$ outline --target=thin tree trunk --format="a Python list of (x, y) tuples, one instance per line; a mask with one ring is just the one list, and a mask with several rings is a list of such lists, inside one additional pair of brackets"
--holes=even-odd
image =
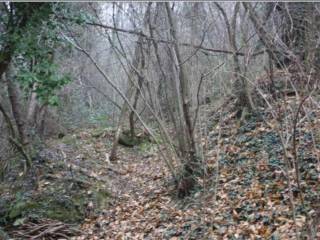
[[(143, 75), (141, 75), (141, 71), (145, 66), (145, 61), (143, 55), (142, 43), (143, 37), (139, 36), (138, 40), (135, 46), (134, 57), (132, 64), (132, 68), (129, 74), (128, 79), (132, 79), (136, 74), (138, 79), (138, 88), (134, 89), (133, 104), (132, 103), (133, 110), (132, 108), (129, 114), (129, 119), (130, 135), (132, 139), (135, 137), (135, 123), (134, 118), (140, 94), (139, 88), (141, 89), (143, 82)], [(116, 132), (111, 151), (110, 156), (110, 160), (113, 161), (116, 159), (117, 148), (119, 143), (119, 139), (122, 131), (122, 125), (124, 124), (124, 120), (126, 116), (126, 114), (129, 109), (126, 103), (124, 103), (121, 111)], [(130, 80), (128, 82), (130, 86), (127, 93), (128, 98), (131, 102), (132, 95), (132, 91), (134, 87)], [(147, 25), (147, 17), (150, 12), (151, 4), (149, 4), (144, 17), (144, 29)]]
[[(249, 14), (249, 16), (256, 30), (259, 37), (269, 53), (269, 55), (275, 62), (279, 63), (279, 60), (277, 54), (278, 50), (273, 43), (272, 39), (271, 39), (266, 30), (263, 24), (260, 20), (255, 11), (251, 5), (251, 3), (246, 3), (244, 2), (242, 3), (244, 7), (248, 12)], [(281, 50), (284, 52), (285, 52), (282, 48)]]
[(186, 159), (184, 165), (184, 169), (183, 176), (181, 180), (178, 185), (179, 196), (182, 197), (189, 194), (194, 187), (195, 182), (193, 176), (194, 172), (197, 170), (198, 164), (196, 153), (196, 147), (190, 112), (191, 97), (189, 85), (189, 81), (185, 69), (184, 64), (182, 64), (179, 46), (177, 45), (178, 40), (176, 32), (177, 27), (172, 16), (172, 11), (168, 2), (166, 2), (165, 5), (169, 23), (170, 27), (170, 32), (174, 42), (172, 51), (176, 66), (178, 75), (176, 82), (179, 83), (177, 89), (179, 92), (177, 98), (180, 109), (180, 117), (182, 120), (182, 128), (181, 137), (185, 138), (185, 143), (182, 150), (183, 155)]
[[(135, 91), (132, 105), (135, 110), (137, 110), (137, 107), (140, 94), (140, 90), (138, 89), (142, 89), (142, 86), (144, 81), (144, 77), (142, 73), (145, 67), (145, 61), (142, 46), (141, 47), (142, 41), (138, 41), (137, 45), (138, 49), (137, 49), (140, 53), (136, 55), (137, 57), (136, 61), (137, 60), (136, 64), (140, 73), (141, 74), (137, 76), (138, 80), (138, 87)], [(135, 126), (134, 115), (135, 117), (134, 111), (131, 111), (129, 115), (129, 119), (130, 133), (132, 140), (135, 136)]]
[(252, 110), (252, 107), (249, 94), (248, 92), (247, 85), (246, 81), (241, 71), (240, 62), (237, 53), (236, 33), (237, 17), (238, 11), (239, 13), (240, 4), (238, 1), (235, 5), (233, 15), (230, 23), (228, 19), (227, 15), (225, 11), (220, 5), (221, 4), (215, 3), (215, 4), (221, 13), (224, 19), (229, 37), (229, 41), (233, 54), (234, 75), (235, 81), (233, 88), (233, 90), (235, 94), (238, 99), (238, 105), (241, 109), (240, 110), (242, 114), (243, 108), (247, 107), (250, 110)]
[(26, 135), (25, 124), (25, 123), (22, 116), (21, 109), (22, 109), (18, 99), (18, 95), (15, 84), (13, 83), (10, 75), (8, 74), (6, 77), (7, 89), (10, 102), (13, 116), (17, 127), (19, 137), (23, 145), (27, 145), (28, 143), (28, 139)]
[(25, 123), (22, 119), (21, 111), (20, 113), (21, 108), (20, 104), (18, 100), (18, 96), (15, 85), (14, 84), (10, 78), (10, 73), (9, 76), (6, 76), (7, 89), (9, 97), (12, 112), (14, 120), (14, 122), (17, 128), (18, 134), (18, 136), (16, 136), (13, 125), (14, 125), (10, 119), (8, 113), (7, 115), (2, 105), (0, 110), (4, 116), (8, 125), (9, 129), (11, 133), (10, 140), (11, 143), (13, 143), (25, 159), (25, 164), (24, 168), (25, 172), (28, 168), (30, 168), (32, 164), (31, 156), (30, 158), (31, 149), (26, 131), (25, 127)]
[(36, 84), (34, 84), (30, 98), (27, 114), (27, 125), (30, 127), (34, 126), (35, 122), (35, 118), (37, 105), (37, 95), (35, 91), (36, 87)]
[[(125, 122), (126, 116), (129, 109), (127, 104), (124, 101), (121, 111), (118, 122), (117, 128), (110, 155), (110, 161), (112, 161), (116, 160), (117, 150), (119, 142), (119, 139), (122, 131), (122, 127)], [(126, 95), (129, 101), (131, 102), (132, 100), (131, 101), (134, 89), (135, 90), (133, 85), (130, 80), (128, 80), (129, 86), (129, 88)], [(139, 64), (138, 50), (136, 47), (135, 52), (135, 57), (132, 64), (135, 69), (137, 69)], [(130, 132), (134, 134), (134, 124), (133, 122), (131, 126), (131, 119), (129, 116)], [(128, 76), (128, 79), (132, 78), (134, 74), (134, 70), (131, 70)], [(130, 113), (134, 113), (136, 109), (136, 106), (133, 106), (133, 108)], [(136, 90), (136, 96), (138, 95), (137, 91), (139, 90), (137, 88)], [(139, 97), (135, 97), (136, 100)]]
[[(168, 79), (163, 68), (161, 58), (159, 53), (159, 49), (157, 41), (153, 40), (152, 41), (154, 51), (157, 61), (160, 73), (161, 73), (159, 79), (159, 86), (157, 92), (156, 90), (159, 101), (158, 100), (159, 108), (159, 115), (162, 116), (162, 110), (161, 106), (162, 100), (163, 95), (168, 104), (167, 103), (168, 108), (167, 110), (175, 129), (177, 129), (177, 119), (174, 117), (173, 112), (173, 107), (169, 100), (168, 91), (167, 89), (169, 88), (167, 79)], [(153, 23), (152, 24), (150, 17), (149, 20), (149, 29), (150, 35), (152, 39), (155, 39), (154, 32), (154, 26), (160, 24), (156, 22), (156, 18), (153, 19)], [(157, 3), (156, 7), (156, 11), (155, 15), (159, 14), (161, 10), (161, 3)], [(165, 112), (166, 116), (167, 112)]]
[[(130, 133), (130, 135), (132, 139), (135, 138), (135, 122), (134, 117), (135, 115), (133, 111), (131, 111), (129, 117)], [(132, 105), (135, 110), (137, 109), (138, 102), (140, 94), (139, 90), (137, 89), (136, 89), (133, 102), (133, 105)], [(141, 89), (143, 80), (139, 77), (138, 84), (139, 84), (139, 88)]]
[[(109, 160), (111, 161), (115, 161), (117, 157), (117, 151), (119, 143), (120, 136), (122, 132), (122, 127), (124, 123), (126, 118), (126, 114), (128, 110), (128, 105), (125, 103), (123, 103), (120, 114), (115, 135), (110, 153)], [(133, 86), (130, 87), (132, 88), (129, 88), (126, 95), (129, 101), (130, 101), (132, 94)]]
[[(103, 77), (104, 80), (117, 92), (127, 105), (130, 110), (134, 110), (138, 120), (139, 120), (143, 127), (155, 142), (158, 150), (161, 156), (165, 162), (174, 179), (176, 180), (177, 179), (176, 172), (173, 165), (173, 159), (167, 157), (160, 147), (160, 144), (152, 130), (151, 130), (145, 122), (141, 117), (137, 111), (135, 111), (125, 93), (123, 93), (120, 89), (108, 76), (89, 53), (79, 45), (78, 41), (77, 41), (74, 37), (72, 42), (69, 38), (65, 38), (69, 43), (73, 45), (76, 49), (80, 51), (88, 57), (97, 70)], [(172, 145), (172, 143), (171, 139), (162, 122), (152, 110), (152, 108), (148, 105), (147, 101), (146, 104), (154, 117), (155, 117), (159, 125), (159, 126), (165, 135), (166, 136), (166, 140)]]
[[(137, 76), (138, 82), (138, 87), (135, 92), (133, 101), (133, 105), (134, 110), (136, 110), (140, 94), (140, 90), (138, 89), (141, 89), (144, 81), (144, 76), (143, 72), (145, 67), (145, 59), (143, 51), (143, 37), (139, 36), (138, 40), (135, 47), (135, 60), (132, 65), (133, 65), (134, 69), (133, 69)], [(131, 111), (129, 115), (129, 119), (130, 131), (131, 138), (135, 137), (134, 111)], [(145, 12), (143, 22), (143, 30), (147, 29), (149, 16), (150, 15), (151, 5), (153, 3), (149, 3)]]
[(11, 57), (12, 57), (11, 55), (10, 46), (5, 46), (4, 49), (4, 51), (0, 53), (1, 60), (0, 63), (0, 80), (2, 79), (2, 75), (6, 72), (11, 61)]
[(8, 114), (5, 110), (3, 106), (0, 101), (0, 111), (2, 114), (4, 118), (4, 120), (9, 130), (10, 137), (14, 138), (15, 140), (16, 136), (14, 128), (14, 125), (11, 120)]
[(48, 111), (47, 105), (45, 104), (44, 104), (39, 111), (39, 121), (38, 125), (39, 131), (40, 136), (44, 137), (45, 135), (45, 121)]

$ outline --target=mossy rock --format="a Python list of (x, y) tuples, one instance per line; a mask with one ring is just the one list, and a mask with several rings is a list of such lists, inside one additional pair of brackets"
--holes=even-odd
[(7, 214), (7, 218), (9, 222), (14, 222), (18, 218), (28, 217), (37, 218), (48, 218), (70, 223), (75, 223), (81, 221), (84, 217), (84, 210), (72, 199), (68, 197), (64, 196), (56, 196), (49, 195), (45, 196), (41, 196), (35, 199), (19, 199), (12, 203)]
[(148, 142), (149, 143), (153, 143), (153, 142), (148, 134), (143, 133), (143, 132), (136, 135), (137, 136), (132, 137), (129, 131), (127, 130), (126, 130), (122, 132), (119, 137), (119, 144), (129, 147), (133, 147), (141, 144), (144, 143)]
[[(57, 178), (55, 174), (57, 172), (66, 171), (62, 161), (59, 159), (53, 163), (42, 165), (43, 174), (39, 182), (40, 188), (35, 192), (34, 188), (24, 187), (18, 187), (14, 189), (10, 189), (11, 194), (7, 197), (4, 195), (0, 197), (0, 225), (9, 226), (21, 222), (20, 219), (38, 219), (47, 218), (62, 221), (68, 223), (78, 223), (84, 220), (88, 213), (88, 206), (93, 204), (92, 214), (98, 213), (104, 209), (109, 202), (110, 196), (106, 189), (105, 181), (99, 180), (94, 181), (88, 176), (80, 171), (74, 171), (72, 179), (66, 174), (62, 174), (63, 177)], [(19, 178), (14, 186), (26, 185), (27, 180), (30, 181), (29, 175), (25, 178)], [(72, 140), (76, 141), (75, 137), (68, 135), (62, 140)], [(10, 190), (3, 184), (0, 190), (6, 192)]]
[(69, 223), (77, 222), (81, 221), (84, 217), (84, 212), (80, 205), (76, 204), (73, 199), (67, 198), (56, 199), (58, 198), (51, 200), (47, 202), (46, 199), (43, 199), (42, 204), (43, 210), (42, 215), (47, 218), (59, 220), (65, 222), (71, 222)]
[(8, 218), (11, 220), (13, 220), (17, 218), (22, 216), (26, 216), (29, 212), (31, 212), (35, 209), (39, 208), (40, 207), (39, 203), (29, 200), (19, 200), (15, 202), (10, 206), (10, 209), (8, 213)]
[(107, 132), (108, 132), (108, 128), (98, 128), (100, 129), (96, 129), (91, 132), (91, 136), (95, 138), (98, 138), (102, 136)]
[(97, 182), (89, 188), (83, 189), (81, 188), (76, 191), (69, 189), (68, 194), (64, 194), (62, 189), (67, 189), (61, 186), (58, 188), (47, 188), (51, 192), (42, 193), (36, 196), (24, 195), (17, 193), (15, 201), (1, 201), (0, 204), (1, 210), (0, 224), (14, 223), (17, 219), (26, 218), (31, 218), (35, 219), (42, 218), (46, 218), (53, 219), (69, 223), (76, 223), (80, 222), (85, 218), (87, 207), (89, 202), (92, 202), (94, 206), (94, 213), (97, 213), (106, 207), (109, 201), (110, 195), (107, 191), (105, 185), (100, 182)]
[(120, 144), (127, 147), (133, 147), (140, 144), (141, 142), (141, 140), (135, 137), (133, 138), (130, 136), (123, 133), (122, 133), (119, 138), (119, 144)]

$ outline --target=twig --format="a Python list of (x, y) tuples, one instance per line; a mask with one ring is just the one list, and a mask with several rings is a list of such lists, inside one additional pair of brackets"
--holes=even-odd
[(293, 120), (293, 133), (292, 140), (293, 152), (293, 156), (295, 168), (296, 179), (299, 191), (299, 194), (302, 205), (304, 205), (304, 200), (301, 187), (300, 173), (299, 170), (299, 161), (297, 155), (296, 138), (297, 128), (297, 124), (299, 116), (299, 114), (303, 106), (304, 102), (308, 99), (309, 95), (306, 95), (301, 101), (298, 107), (297, 111)]
[(199, 103), (199, 99), (200, 91), (203, 80), (213, 72), (217, 70), (226, 63), (224, 62), (222, 63), (212, 70), (205, 74), (202, 74), (200, 80), (197, 91), (197, 106), (194, 119), (192, 126), (192, 131), (194, 131), (194, 130), (198, 116), (199, 108), (200, 104)]
[(75, 236), (80, 234), (84, 234), (82, 231), (75, 228), (70, 224), (66, 224), (62, 222), (48, 219), (44, 219), (37, 223), (29, 222), (22, 225), (16, 230), (12, 232), (13, 236), (16, 238), (28, 239), (32, 240), (41, 239), (56, 239), (61, 238), (68, 239), (72, 236)]
[[(86, 50), (80, 47), (76, 40), (73, 37), (73, 41), (63, 33), (61, 33), (67, 41), (71, 43), (76, 49), (83, 53), (87, 56), (98, 71), (103, 77), (110, 85), (121, 97), (123, 99), (130, 109), (130, 110), (134, 112), (138, 119), (146, 130), (154, 140), (157, 144), (159, 152), (163, 158), (171, 173), (174, 178), (177, 179), (176, 173), (174, 168), (172, 164), (167, 158), (161, 150), (159, 146), (161, 145), (153, 132), (147, 125), (136, 110), (137, 109), (134, 109), (129, 100), (121, 90), (106, 74), (98, 64)], [(161, 124), (159, 125), (163, 128)]]

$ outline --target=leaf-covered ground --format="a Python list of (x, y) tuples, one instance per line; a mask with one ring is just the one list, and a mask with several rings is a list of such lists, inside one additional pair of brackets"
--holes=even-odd
[[(283, 151), (279, 136), (270, 127), (275, 123), (269, 118), (271, 124), (267, 125), (258, 117), (251, 116), (240, 126), (233, 112), (223, 113), (221, 124), (218, 124), (220, 117), (217, 113), (209, 119), (209, 138), (202, 141), (206, 150), (205, 164), (207, 167), (202, 175), (197, 178), (199, 186), (188, 198), (178, 200), (172, 179), (153, 144), (147, 142), (133, 148), (120, 146), (117, 161), (112, 163), (108, 160), (113, 134), (110, 129), (85, 129), (59, 139), (48, 142), (49, 153), (55, 152), (59, 161), (48, 160), (47, 165), (55, 165), (49, 178), (44, 175), (38, 179), (37, 191), (43, 191), (56, 184), (60, 180), (70, 179), (66, 187), (60, 191), (61, 196), (67, 196), (76, 191), (85, 197), (81, 203), (84, 209), (83, 222), (79, 227), (82, 233), (77, 232), (73, 239), (239, 239), (296, 239), (297, 232), (304, 239), (320, 239), (320, 169), (317, 149), (320, 149), (319, 141), (320, 111), (314, 111), (308, 124), (303, 123), (299, 126), (298, 143), (298, 155), (300, 163), (301, 185), (305, 205), (301, 204), (299, 190), (294, 179), (294, 171), (290, 170), (290, 179), (293, 190), (295, 213), (295, 222), (293, 221), (288, 182), (284, 170)], [(310, 132), (317, 138), (315, 147)], [(27, 226), (22, 224), (21, 229)], [(293, 156), (289, 154), (290, 161)], [(287, 149), (289, 153), (293, 149)]]
[[(310, 131), (316, 133), (319, 126), (319, 112), (314, 112), (311, 125), (302, 125), (299, 132), (299, 158), (301, 162), (300, 168), (304, 201), (304, 206), (300, 202), (298, 189), (294, 179), (294, 171), (290, 170), (290, 179), (292, 184), (295, 208), (295, 224), (293, 220), (287, 181), (284, 170), (283, 156), (279, 136), (257, 117), (252, 117), (240, 127), (232, 114), (226, 114), (222, 126), (220, 143), (218, 145), (218, 125), (211, 129), (208, 148), (206, 177), (197, 179), (202, 187), (194, 191), (191, 196), (183, 200), (178, 200), (169, 174), (154, 148), (121, 148), (118, 161), (112, 164), (108, 162), (109, 166), (119, 170), (110, 177), (109, 183), (114, 202), (96, 218), (89, 219), (80, 227), (86, 234), (76, 239), (271, 239), (295, 239), (297, 231), (302, 238), (320, 238), (319, 220), (320, 216), (320, 168), (316, 153), (311, 140)], [(219, 159), (219, 174), (216, 173)], [(220, 151), (219, 157), (215, 154)]]

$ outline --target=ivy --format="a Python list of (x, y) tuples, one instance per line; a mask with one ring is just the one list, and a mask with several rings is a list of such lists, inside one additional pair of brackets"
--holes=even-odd
[(53, 106), (57, 106), (59, 101), (56, 95), (56, 91), (60, 89), (71, 81), (71, 77), (67, 75), (62, 76), (58, 74), (58, 69), (57, 71), (58, 66), (49, 62), (43, 61), (42, 63), (36, 64), (32, 70), (24, 69), (20, 70), (17, 75), (17, 79), (24, 90), (31, 90), (34, 85), (35, 87), (34, 91), (37, 93), (37, 98), (42, 102)]
[(30, 94), (32, 91), (37, 93), (38, 100), (46, 104), (57, 106), (58, 102), (57, 91), (70, 82), (72, 78), (68, 75), (63, 75), (59, 74), (59, 69), (58, 65), (54, 63), (54, 54), (57, 49), (63, 49), (66, 45), (59, 36), (60, 24), (55, 17), (54, 10), (58, 9), (62, 9), (61, 4), (49, 3), (51, 4), (45, 4), (40, 10), (36, 12), (25, 27), (25, 28), (14, 31), (10, 36), (11, 43), (15, 45), (14, 60), (15, 66), (17, 71), (16, 75), (16, 79), (26, 94)]
[(85, 22), (93, 20), (91, 15), (81, 10), (75, 12), (71, 4), (63, 3), (19, 3), (9, 2), (4, 4), (13, 11), (3, 11), (0, 17), (0, 28), (4, 30), (0, 37), (0, 62), (8, 52), (16, 69), (15, 79), (20, 85), (24, 92), (27, 96), (36, 91), (38, 100), (46, 104), (57, 106), (58, 102), (57, 91), (70, 82), (72, 78), (67, 74), (62, 76), (59, 72), (59, 66), (55, 64), (54, 56), (57, 51), (67, 54), (71, 48), (70, 44), (61, 37), (60, 32), (64, 30), (65, 25), (83, 25)]

